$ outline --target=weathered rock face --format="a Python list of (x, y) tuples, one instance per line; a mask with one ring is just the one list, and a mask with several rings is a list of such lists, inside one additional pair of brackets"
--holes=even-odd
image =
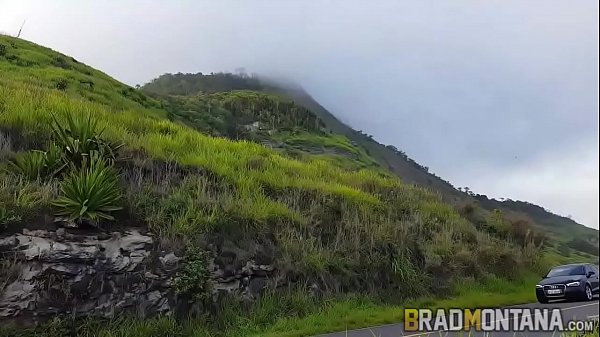
[(0, 318), (17, 317), (22, 320), (35, 322), (56, 314), (68, 314), (74, 316), (88, 316), (113, 317), (117, 312), (128, 311), (143, 317), (169, 311), (175, 305), (176, 297), (171, 287), (174, 276), (177, 269), (178, 259), (164, 253), (164, 263), (152, 263), (153, 238), (134, 230), (123, 233), (116, 232), (109, 234), (87, 235), (68, 233), (63, 228), (55, 232), (42, 230), (30, 231), (24, 229), (23, 234), (17, 234), (0, 239), (0, 251), (4, 256), (15, 254), (19, 277), (6, 286), (0, 297)]
[(276, 278), (273, 257), (273, 248), (271, 244), (264, 243), (260, 244), (256, 243), (251, 244), (250, 247), (242, 248), (230, 241), (227, 240), (216, 245), (209, 245), (209, 249), (213, 251), (215, 256), (210, 267), (213, 284), (213, 298), (217, 299), (220, 295), (233, 293), (240, 296), (243, 300), (254, 300), (264, 289), (269, 288), (274, 289), (281, 285), (281, 281)]
[[(55, 231), (24, 229), (22, 234), (0, 237), (0, 258), (14, 258), (17, 277), (10, 280), (4, 289), (0, 289), (0, 320), (13, 320), (27, 325), (42, 322), (56, 314), (65, 314), (72, 317), (89, 316), (109, 318), (124, 312), (143, 318), (161, 314), (185, 314), (204, 309), (189, 301), (187, 296), (178, 296), (173, 285), (184, 261), (172, 252), (157, 250), (157, 244), (151, 235), (132, 230), (122, 232), (85, 234), (80, 231), (61, 228)], [(213, 295), (215, 302), (226, 293), (247, 300), (253, 300), (267, 287), (277, 287), (273, 262), (273, 246), (266, 244), (254, 244), (249, 248), (243, 249), (230, 241), (208, 244), (206, 248), (213, 253), (209, 263)]]

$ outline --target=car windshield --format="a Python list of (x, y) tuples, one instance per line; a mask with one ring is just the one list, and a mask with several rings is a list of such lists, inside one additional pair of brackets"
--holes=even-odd
[(583, 275), (585, 274), (583, 266), (563, 266), (552, 269), (546, 276), (547, 277), (563, 276), (578, 275)]

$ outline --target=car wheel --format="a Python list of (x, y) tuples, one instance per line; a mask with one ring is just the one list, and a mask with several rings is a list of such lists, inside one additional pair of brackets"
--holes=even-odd
[(588, 301), (591, 301), (593, 298), (593, 292), (591, 288), (588, 284), (586, 284), (584, 292), (584, 299)]
[(538, 294), (537, 298), (539, 303), (545, 304), (548, 303), (548, 299), (546, 297), (542, 296), (539, 296)]

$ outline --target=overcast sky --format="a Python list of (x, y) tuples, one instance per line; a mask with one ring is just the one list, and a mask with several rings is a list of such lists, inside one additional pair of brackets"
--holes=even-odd
[(529, 201), (598, 229), (598, 0), (522, 1), (423, 1), (283, 1), (215, 1), (16, 1), (0, 0), (0, 31), (15, 34), (26, 19), (21, 37), (68, 54), (130, 85), (144, 83), (165, 72), (192, 72), (231, 71), (243, 66), (247, 71), (293, 78), (334, 114), (353, 127), (374, 135), (381, 142), (394, 145), (456, 186), (468, 186), (476, 193)]

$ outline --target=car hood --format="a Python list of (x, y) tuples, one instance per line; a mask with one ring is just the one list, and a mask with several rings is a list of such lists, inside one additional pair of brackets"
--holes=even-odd
[(571, 275), (569, 276), (558, 276), (546, 278), (542, 279), (538, 284), (542, 285), (557, 284), (565, 284), (571, 282), (577, 281), (581, 281), (584, 277), (584, 275)]

